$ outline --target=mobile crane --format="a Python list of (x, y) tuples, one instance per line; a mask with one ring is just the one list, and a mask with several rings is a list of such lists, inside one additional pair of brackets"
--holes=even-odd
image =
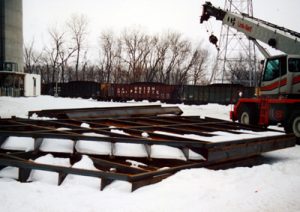
[[(264, 62), (264, 67), (260, 81), (259, 91), (256, 97), (252, 98), (240, 98), (234, 107), (233, 111), (230, 111), (230, 118), (234, 121), (238, 120), (241, 123), (246, 124), (259, 125), (265, 127), (273, 125), (281, 124), (287, 133), (293, 133), (300, 139), (300, 33), (276, 25), (253, 17), (246, 14), (240, 14), (227, 11), (221, 9), (213, 6), (210, 2), (206, 2), (203, 6), (203, 11), (200, 19), (200, 23), (207, 21), (210, 17), (214, 17), (218, 20), (222, 21), (224, 25), (231, 27), (243, 33), (257, 45), (259, 49), (266, 58)], [(257, 41), (263, 42), (274, 48), (286, 53), (283, 55), (271, 56)], [(218, 39), (212, 34), (209, 41), (216, 45)]]

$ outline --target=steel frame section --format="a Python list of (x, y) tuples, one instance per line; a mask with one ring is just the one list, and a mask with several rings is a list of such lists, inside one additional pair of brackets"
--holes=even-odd
[[(62, 184), (67, 174), (73, 174), (101, 178), (101, 190), (115, 180), (127, 181), (132, 184), (132, 191), (142, 186), (158, 182), (178, 171), (184, 169), (204, 167), (209, 168), (224, 168), (239, 165), (252, 165), (258, 160), (254, 159), (262, 153), (270, 151), (295, 146), (296, 138), (292, 134), (214, 143), (204, 140), (212, 136), (215, 131), (221, 131), (234, 134), (239, 134), (241, 130), (250, 130), (256, 132), (263, 132), (267, 129), (254, 126), (250, 126), (212, 118), (202, 118), (195, 116), (178, 116), (176, 107), (172, 109), (175, 114), (165, 114), (157, 108), (146, 107), (146, 115), (136, 115), (131, 111), (128, 116), (114, 117), (108, 118), (105, 113), (92, 117), (84, 116), (74, 118), (41, 120), (16, 118), (6, 119), (0, 119), (0, 147), (2, 147), (7, 138), (11, 136), (34, 138), (33, 149), (28, 152), (17, 150), (0, 148), (0, 170), (7, 166), (17, 167), (19, 171), (18, 181), (27, 182), (31, 170), (44, 170), (58, 173), (58, 185)], [(78, 140), (82, 141), (111, 142), (111, 154), (103, 155), (86, 153), (77, 151), (75, 147)], [(44, 138), (53, 138), (74, 140), (72, 153), (43, 151), (40, 148)], [(171, 159), (159, 159), (151, 157), (151, 145), (164, 145), (179, 148), (185, 156), (185, 160)], [(135, 155), (128, 157), (119, 156), (114, 154), (114, 149), (116, 143), (143, 144), (147, 157), (139, 157)], [(49, 153), (56, 157), (69, 158), (71, 166), (67, 167), (34, 162), (35, 159)], [(74, 168), (73, 164), (81, 159), (82, 155), (88, 155), (98, 170), (90, 170)], [(189, 155), (189, 149), (202, 155), (205, 159), (192, 160)], [(186, 133), (201, 136), (198, 140), (185, 138)], [(128, 160), (143, 162), (137, 167), (132, 167)], [(94, 133), (104, 135), (103, 137), (85, 135), (82, 133)], [(80, 114), (84, 109), (73, 109), (72, 114)], [(64, 115), (70, 111), (61, 110), (57, 116)], [(125, 132), (121, 134), (111, 130), (115, 129)], [(97, 107), (89, 112), (100, 111)], [(112, 110), (120, 111), (125, 108), (116, 108)], [(128, 108), (126, 110), (136, 110), (136, 107)], [(166, 134), (160, 134), (156, 131), (166, 132)], [(84, 122), (88, 127), (81, 127)]]

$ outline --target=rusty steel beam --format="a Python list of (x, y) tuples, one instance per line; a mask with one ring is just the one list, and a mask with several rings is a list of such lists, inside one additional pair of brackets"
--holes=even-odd
[(271, 151), (295, 146), (297, 138), (292, 134), (287, 134), (289, 135), (272, 136), (260, 138), (248, 139), (241, 140), (229, 142), (223, 142), (212, 144), (208, 144), (205, 155), (208, 161), (218, 161), (223, 160), (236, 159), (248, 157)]
[[(204, 119), (205, 121), (214, 122), (218, 122), (218, 124), (222, 127), (228, 127), (232, 129), (238, 130), (242, 129), (243, 130), (247, 130), (251, 131), (260, 132), (266, 131), (266, 129), (260, 126), (254, 125), (248, 125), (237, 122), (228, 121), (214, 118), (209, 117), (205, 117)], [(278, 132), (278, 130), (268, 128), (267, 130), (269, 131)]]
[(11, 136), (24, 137), (47, 138), (57, 138), (62, 139), (79, 140), (94, 141), (101, 142), (126, 143), (139, 144), (143, 144), (154, 145), (152, 144), (161, 145), (167, 145), (177, 147), (192, 147), (199, 148), (204, 147), (206, 142), (203, 142), (195, 140), (187, 139), (182, 139), (178, 137), (173, 137), (173, 140), (159, 139), (148, 139), (144, 138), (124, 137), (118, 136), (120, 137), (99, 137), (95, 136), (75, 135), (66, 134), (60, 133), (62, 134), (50, 133), (32, 133), (8, 131), (0, 131), (0, 136)]
[(163, 107), (160, 105), (152, 105), (148, 106), (134, 106), (118, 107), (96, 108), (91, 108), (69, 109), (58, 109), (52, 110), (30, 111), (28, 114), (29, 117), (36, 113), (39, 116), (43, 116), (57, 118), (83, 119), (86, 118), (98, 118), (117, 117), (121, 117), (144, 116), (159, 115), (163, 114), (182, 115), (182, 110), (178, 107)]
[(66, 167), (54, 165), (36, 163), (29, 161), (19, 160), (13, 159), (1, 158), (0, 161), (0, 165), (11, 166), (20, 168), (24, 173), (21, 174), (23, 178), (23, 179), (27, 177), (28, 171), (33, 169), (36, 170), (48, 171), (60, 173), (71, 174), (79, 175), (84, 176), (96, 177), (110, 179), (115, 180), (128, 181), (130, 180), (130, 176), (125, 174), (117, 173), (106, 172), (98, 170), (97, 171), (93, 170), (83, 169), (71, 167)]

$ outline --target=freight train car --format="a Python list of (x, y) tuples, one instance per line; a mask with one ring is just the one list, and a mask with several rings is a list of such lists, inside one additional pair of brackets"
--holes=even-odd
[(43, 83), (41, 86), (41, 94), (44, 95), (49, 95), (54, 96), (56, 92), (57, 89), (59, 95), (60, 92), (61, 86), (61, 84), (64, 84), (62, 83), (46, 83), (48, 84)]
[(60, 96), (65, 97), (72, 97), (91, 98), (98, 98), (96, 97), (100, 95), (99, 83), (91, 81), (72, 81), (70, 82), (61, 84), (61, 89)]
[[(179, 101), (180, 98), (178, 92), (178, 86), (174, 85), (168, 85), (160, 83), (133, 83), (131, 84), (111, 84), (110, 87), (111, 85), (110, 91), (108, 97), (116, 101), (124, 101), (133, 100), (138, 101), (147, 100), (151, 101), (172, 102), (174, 103)], [(100, 92), (103, 93), (105, 92)]]
[(42, 86), (42, 94), (47, 95), (55, 95), (55, 93), (63, 97), (71, 97), (94, 98), (103, 101), (127, 101), (131, 100), (140, 101), (144, 100), (153, 101), (159, 101), (169, 103), (178, 103), (182, 102), (188, 104), (200, 104), (215, 103), (228, 105), (236, 103), (240, 96), (250, 98), (254, 96), (255, 91), (255, 87), (247, 87), (237, 84), (214, 84), (205, 86), (191, 85), (168, 85), (160, 83), (143, 83), (121, 84), (112, 84), (91, 82), (79, 81), (73, 81), (75, 82), (61, 83), (53, 83)]
[(239, 98), (239, 97), (243, 96), (244, 97), (253, 97), (255, 92), (255, 88), (253, 87), (245, 87), (241, 85), (237, 84), (213, 84), (211, 85), (204, 86), (192, 85), (184, 85), (183, 87), (182, 98), (182, 102), (186, 103), (187, 104), (200, 104), (215, 103), (222, 104), (226, 105), (236, 103)]
[(64, 83), (55, 83), (43, 84), (42, 87), (42, 94), (45, 95), (53, 95), (53, 96), (57, 95), (63, 97), (72, 97), (77, 98), (75, 97), (88, 98), (97, 98), (100, 94), (100, 92), (99, 83), (98, 83), (91, 81), (70, 81), (72, 82)]

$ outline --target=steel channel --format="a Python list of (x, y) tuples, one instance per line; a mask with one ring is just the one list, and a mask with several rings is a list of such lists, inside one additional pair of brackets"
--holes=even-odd
[(66, 117), (74, 119), (80, 119), (90, 117), (104, 118), (111, 117), (120, 117), (135, 116), (139, 115), (140, 116), (144, 116), (164, 114), (170, 114), (179, 115), (183, 113), (179, 107), (162, 107), (159, 105), (153, 105), (155, 106), (150, 105), (150, 106), (121, 107), (105, 108), (91, 108), (69, 109), (48, 110), (36, 111), (29, 111), (29, 116), (35, 113), (42, 117), (43, 115), (47, 116), (60, 118), (58, 117)]
[(129, 138), (117, 137), (98, 137), (94, 136), (74, 135), (66, 134), (46, 133), (30, 133), (24, 132), (4, 131), (0, 131), (0, 136), (12, 136), (23, 137), (44, 138), (57, 138), (75, 140), (86, 140), (90, 141), (107, 142), (131, 143), (142, 144), (146, 144), (167, 145), (177, 147), (198, 147), (198, 148), (207, 146), (202, 142), (200, 142), (196, 140), (159, 140), (149, 139), (135, 138), (127, 137)]
[(198, 132), (203, 136), (212, 136), (211, 134), (205, 133), (201, 133), (204, 132), (225, 131), (234, 134), (241, 134), (241, 133), (236, 131), (228, 130), (228, 127), (215, 127), (220, 122), (205, 122), (201, 119), (200, 118), (197, 122), (195, 121), (187, 123), (182, 121), (178, 122), (174, 121), (167, 121), (161, 120), (161, 116), (160, 119), (152, 118), (144, 118), (146, 117), (140, 118), (140, 117), (135, 119), (135, 123), (136, 122), (149, 125), (157, 125), (160, 127), (172, 127), (178, 129), (178, 128), (183, 129), (193, 129)]
[(19, 161), (11, 159), (0, 159), (0, 165), (10, 166), (27, 169), (31, 169), (56, 172), (61, 172), (67, 174), (74, 174), (84, 176), (97, 177), (115, 180), (128, 181), (130, 180), (130, 176), (125, 174), (107, 172), (90, 170), (75, 168), (66, 167), (50, 165), (46, 164), (40, 164), (32, 162)]
[[(225, 127), (221, 125), (223, 124), (219, 122), (203, 122), (200, 118), (199, 121), (194, 121), (187, 123), (189, 124), (188, 126), (189, 128), (193, 128), (195, 130), (203, 130), (208, 132), (221, 131), (228, 132), (234, 134), (241, 134), (240, 132), (234, 131), (232, 130), (236, 130), (236, 127), (228, 126)], [(186, 123), (186, 119), (184, 123), (182, 119), (181, 121), (174, 119), (176, 120), (171, 121), (159, 120), (156, 122), (160, 122), (166, 124), (174, 124), (174, 128), (175, 127), (178, 128), (175, 124), (181, 124)], [(151, 119), (151, 120), (156, 121), (156, 120)], [(204, 124), (202, 123), (205, 123), (205, 126), (203, 126)], [(182, 128), (181, 125), (180, 128)], [(227, 129), (230, 128), (232, 129)], [(200, 125), (202, 126), (199, 126)]]
[[(155, 126), (148, 125), (144, 125), (142, 126), (135, 122), (131, 122), (118, 120), (110, 120), (106, 122), (104, 122), (108, 125), (112, 125), (117, 127), (125, 131), (126, 131), (141, 135), (141, 133), (146, 132), (147, 132), (153, 140), (153, 138), (162, 139), (174, 139), (178, 140), (180, 138), (177, 136), (163, 135), (154, 133), (152, 132), (156, 130), (159, 131), (173, 132), (172, 133), (176, 132), (177, 133), (182, 132), (182, 134), (185, 134), (192, 133), (208, 137), (214, 136), (213, 135), (184, 129), (173, 128), (165, 126), (161, 126), (153, 125)], [(199, 142), (204, 142), (205, 144), (205, 141), (196, 140)], [(189, 139), (184, 139), (187, 140), (191, 140)]]
[(209, 144), (210, 148), (207, 148), (207, 157), (206, 155), (208, 161), (217, 161), (222, 160), (237, 159), (251, 156), (260, 154), (266, 152), (272, 151), (289, 147), (295, 146), (296, 142), (296, 137), (292, 135), (285, 135), (281, 136), (276, 136), (258, 139), (246, 139), (242, 142), (243, 141), (232, 142), (225, 144), (225, 142), (219, 144), (217, 143), (214, 145)]
[[(77, 128), (74, 130), (70, 130), (60, 131), (55, 128), (49, 127), (49, 125), (45, 126), (42, 126), (25, 123), (17, 121), (14, 121), (17, 123), (24, 124), (24, 126), (28, 126), (28, 127), (44, 129), (44, 130), (39, 131), (35, 131), (29, 132), (27, 133), (33, 133), (31, 132), (38, 133), (52, 133), (50, 132), (61, 134), (68, 134), (76, 136), (81, 136), (81, 134), (78, 134), (77, 131), (81, 131), (81, 133), (86, 132), (93, 132), (100, 133), (105, 135), (121, 137), (125, 138), (131, 136), (117, 134), (106, 130), (93, 129), (89, 128)], [(68, 126), (70, 127), (72, 125), (67, 125), (62, 123), (63, 126), (59, 126), (60, 127), (64, 127)], [(57, 125), (59, 122), (56, 122)], [(75, 131), (77, 132), (74, 132)]]
[[(259, 126), (252, 125), (248, 125), (237, 122), (228, 121), (214, 118), (209, 117), (205, 117), (204, 121), (205, 120), (210, 121), (215, 121), (213, 122), (219, 121), (219, 124), (223, 126), (225, 125), (227, 128), (227, 126), (231, 127), (235, 127), (239, 129), (249, 130), (253, 131), (257, 131), (260, 132), (265, 131), (265, 129)], [(279, 132), (278, 130), (272, 129), (267, 129), (268, 131), (272, 131)]]

